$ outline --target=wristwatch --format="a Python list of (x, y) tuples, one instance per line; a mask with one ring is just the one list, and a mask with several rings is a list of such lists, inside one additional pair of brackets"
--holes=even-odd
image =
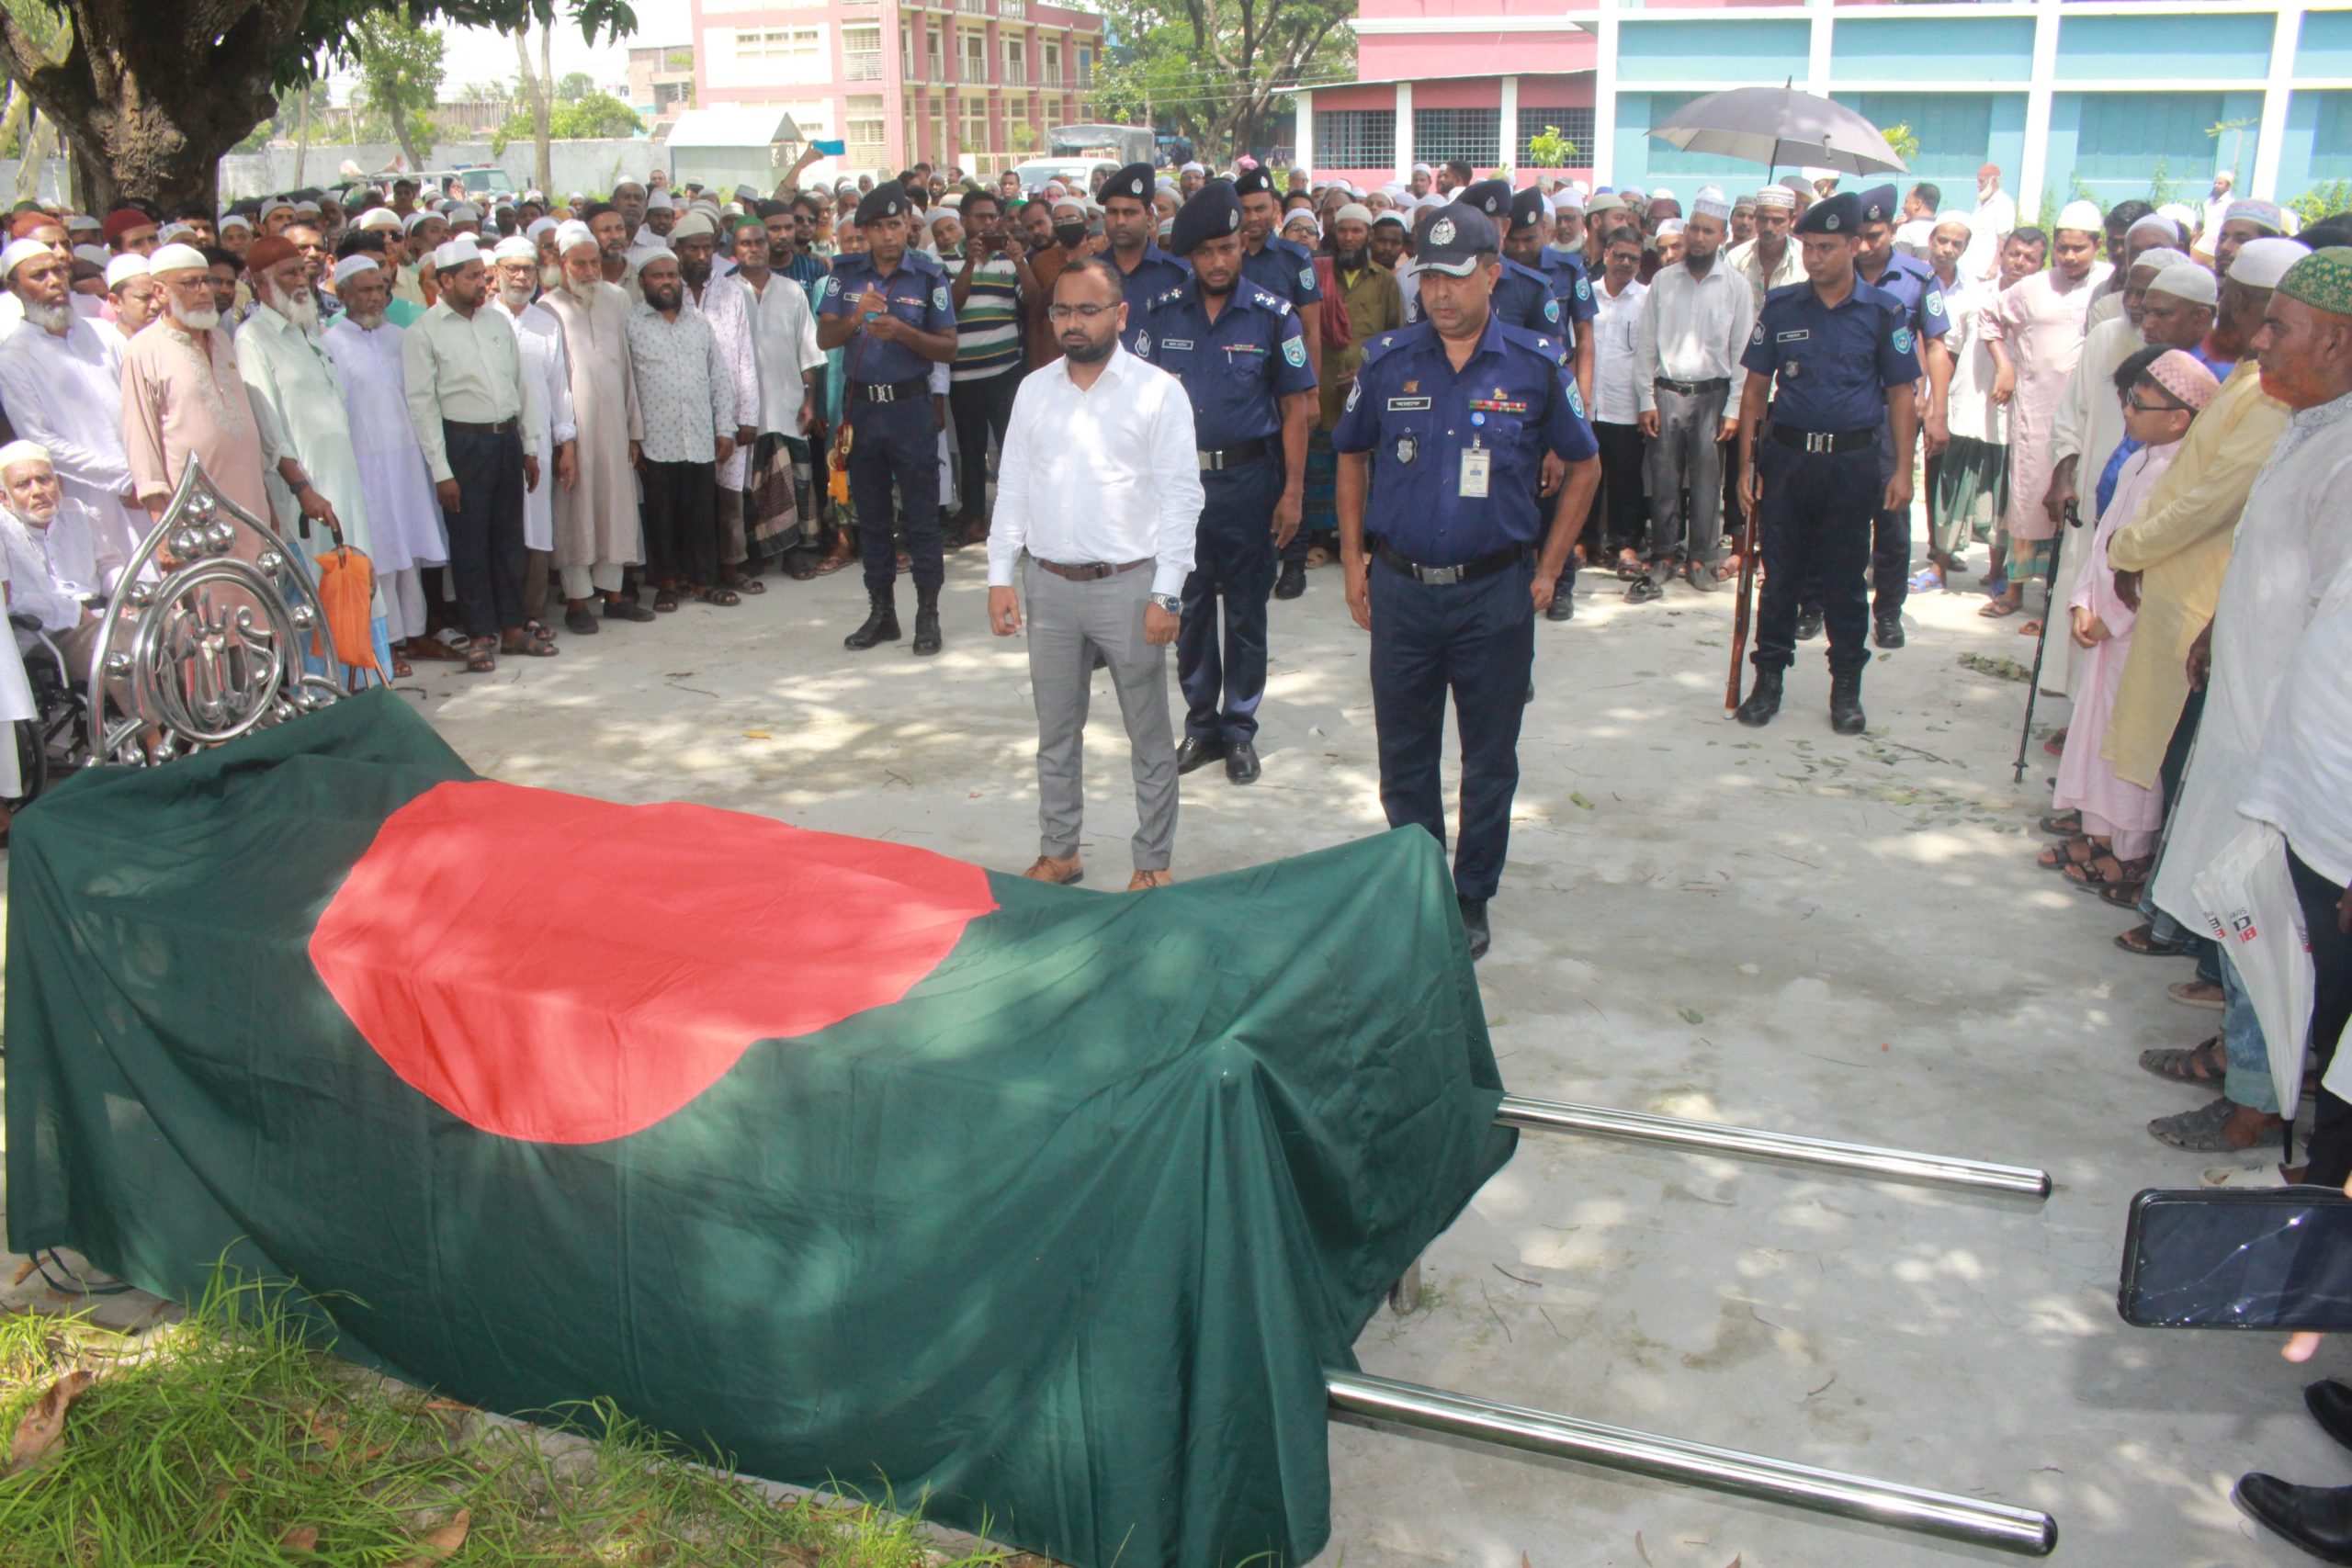
[(1179, 595), (1155, 592), (1149, 596), (1152, 604), (1169, 614), (1182, 615), (1182, 602)]

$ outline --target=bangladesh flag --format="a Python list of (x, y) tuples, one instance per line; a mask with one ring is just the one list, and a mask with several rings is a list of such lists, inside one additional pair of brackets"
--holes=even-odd
[(82, 773), (17, 821), (10, 872), (6, 1006), (8, 1234), (17, 1250), (67, 1244), (152, 1292), (188, 1299), (220, 1256), (316, 1293), (345, 1348), (461, 1399), (512, 1413), (607, 1395), (627, 1412), (785, 1482), (888, 1486), (941, 1517), (1080, 1565), (1231, 1564), (1261, 1551), (1302, 1562), (1329, 1534), (1323, 1368), (1352, 1369), (1351, 1344), (1396, 1278), (1512, 1149), (1491, 1118), (1501, 1092), (1442, 854), (1418, 829), (1136, 897), (1050, 887), (913, 850), (687, 805), (631, 807), (478, 779), (393, 694), (377, 692), (158, 770)]

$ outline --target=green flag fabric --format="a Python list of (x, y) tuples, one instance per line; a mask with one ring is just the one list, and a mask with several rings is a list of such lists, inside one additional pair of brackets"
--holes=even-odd
[(1054, 887), (910, 850), (688, 806), (626, 807), (479, 780), (393, 693), (376, 692), (160, 769), (78, 773), (15, 824), (6, 962), (8, 1233), (17, 1250), (66, 1245), (148, 1290), (187, 1300), (220, 1257), (304, 1288), (345, 1348), (462, 1400), (522, 1414), (596, 1396), (767, 1477), (921, 1497), (929, 1515), (1076, 1564), (1219, 1568), (1261, 1552), (1304, 1562), (1329, 1535), (1325, 1368), (1353, 1369), (1352, 1343), (1397, 1277), (1511, 1153), (1513, 1134), (1491, 1124), (1501, 1090), (1442, 852), (1417, 829), (1134, 897)]

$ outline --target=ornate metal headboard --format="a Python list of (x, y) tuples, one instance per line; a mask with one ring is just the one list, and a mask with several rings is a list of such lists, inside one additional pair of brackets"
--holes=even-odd
[(298, 716), (335, 701), (340, 693), (332, 645), (322, 636), (328, 675), (306, 672), (304, 656), (327, 621), (302, 555), (218, 490), (191, 455), (163, 517), (130, 559), (104, 614), (88, 694), (87, 728), (91, 764), (153, 765)]

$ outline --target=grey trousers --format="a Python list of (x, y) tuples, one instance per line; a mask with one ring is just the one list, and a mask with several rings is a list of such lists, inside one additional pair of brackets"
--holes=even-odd
[(1151, 590), (1152, 568), (1145, 567), (1087, 581), (1074, 581), (1046, 571), (1024, 556), (1023, 576), (1030, 671), (1039, 726), (1037, 759), (1042, 853), (1065, 860), (1079, 852), (1083, 809), (1082, 750), (1094, 653), (1099, 649), (1108, 663), (1130, 742), (1139, 823), (1132, 842), (1135, 869), (1163, 870), (1170, 864), (1178, 812), (1178, 776), (1168, 700), (1165, 649), (1144, 641), (1144, 616)]
[(1654, 388), (1661, 431), (1647, 452), (1651, 519), (1646, 552), (1656, 576), (1665, 571), (1661, 564), (1683, 543), (1685, 491), (1689, 497), (1687, 562), (1695, 565), (1713, 564), (1720, 552), (1722, 476), (1719, 434), (1728, 395), (1723, 389), (1689, 397), (1662, 385)]

